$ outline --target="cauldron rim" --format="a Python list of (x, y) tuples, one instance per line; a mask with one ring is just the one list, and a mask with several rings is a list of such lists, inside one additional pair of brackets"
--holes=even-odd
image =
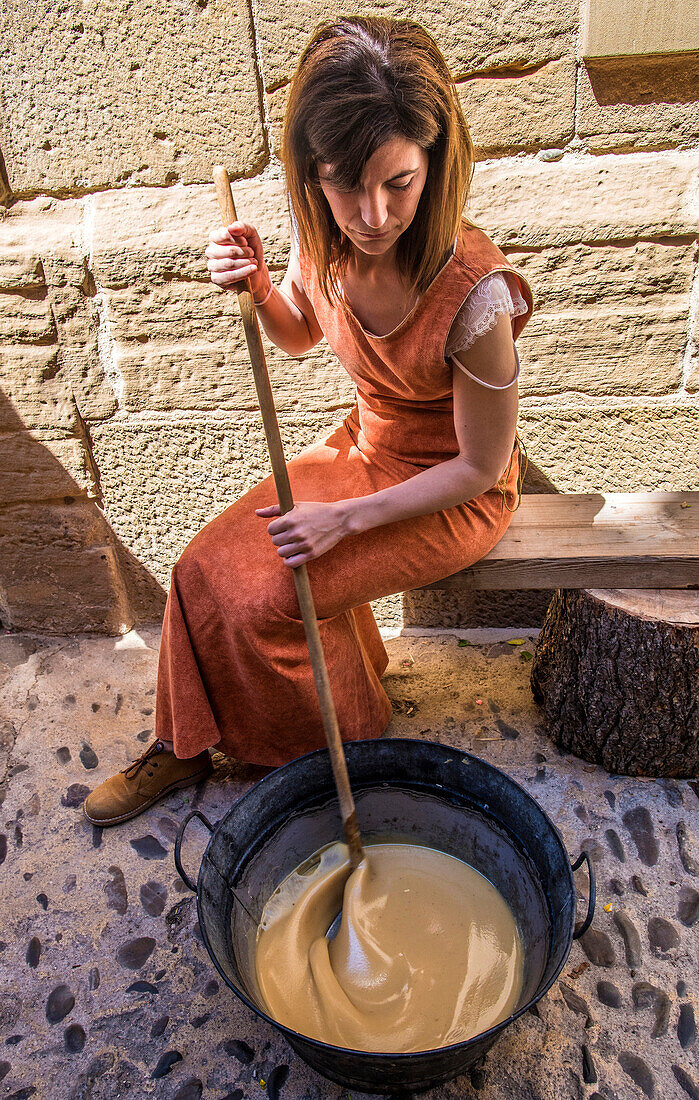
[[(202, 856), (197, 878), (196, 897), (199, 927), (203, 942), (214, 965), (228, 987), (249, 1009), (287, 1037), (293, 1046), (294, 1040), (320, 1048), (329, 1054), (335, 1052), (394, 1062), (464, 1051), (471, 1045), (487, 1043), (542, 999), (557, 979), (566, 963), (573, 941), (589, 926), (594, 910), (594, 883), (591, 889), (588, 913), (581, 930), (575, 935), (576, 905), (571, 906), (569, 924), (564, 937), (565, 944), (560, 963), (548, 980), (524, 1005), (490, 1028), (458, 1043), (417, 1051), (393, 1052), (378, 1052), (334, 1045), (296, 1031), (277, 1021), (256, 1005), (248, 995), (231, 982), (218, 961), (209, 941), (201, 906), (199, 882), (209, 851), (221, 827), (230, 814), (236, 811), (253, 792), (284, 768), (322, 755), (329, 757), (328, 748), (322, 748), (298, 757), (264, 776), (249, 788), (213, 826), (200, 815), (212, 832)], [(442, 743), (409, 738), (389, 738), (391, 745), (409, 747), (419, 744), (467, 758), (500, 775), (520, 792), (541, 813), (560, 847), (566, 870), (567, 884), (570, 894), (575, 897), (573, 870), (565, 843), (559, 829), (536, 799), (519, 783), (505, 772), (472, 753)], [(350, 741), (344, 745), (345, 752), (351, 756), (354, 745), (376, 744), (376, 739)], [(178, 837), (180, 842), (187, 821), (198, 812), (194, 811), (183, 820)], [(583, 852), (575, 865), (576, 870), (583, 858)], [(219, 873), (214, 862), (210, 858), (209, 863)], [(560, 919), (562, 915), (560, 911), (552, 917)], [(500, 824), (495, 815), (488, 815)], [(591, 872), (591, 866), (588, 856), (587, 863)]]

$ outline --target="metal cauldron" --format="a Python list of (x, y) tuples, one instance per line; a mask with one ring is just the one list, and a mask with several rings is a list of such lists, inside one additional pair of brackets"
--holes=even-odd
[[(425, 1052), (397, 1054), (370, 1053), (332, 1046), (300, 1034), (276, 1022), (264, 1011), (255, 976), (256, 931), (265, 902), (283, 879), (314, 851), (343, 835), (327, 749), (314, 752), (270, 773), (249, 790), (214, 827), (195, 809), (182, 821), (175, 845), (175, 865), (184, 882), (197, 894), (198, 917), (204, 942), (222, 979), (251, 1010), (283, 1034), (295, 1051), (318, 1072), (349, 1089), (373, 1092), (415, 1091), (431, 1088), (462, 1073), (488, 1050), (500, 1034), (547, 992), (565, 964), (573, 939), (585, 932), (594, 914), (595, 882), (589, 856), (583, 851), (572, 867), (558, 829), (532, 797), (504, 773), (476, 757), (445, 745), (405, 739), (348, 742), (345, 751), (363, 841), (403, 840), (436, 848), (471, 864), (497, 887), (514, 912), (523, 942), (525, 963), (522, 993), (516, 1011), (498, 1025), (465, 1042)], [(211, 832), (195, 885), (181, 867), (181, 845), (187, 823), (197, 816)], [(582, 925), (575, 929), (576, 898), (572, 871), (587, 862), (590, 886), (588, 910)]]

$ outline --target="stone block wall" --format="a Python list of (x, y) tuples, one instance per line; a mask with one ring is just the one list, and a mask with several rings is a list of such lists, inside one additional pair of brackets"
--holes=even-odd
[[(289, 231), (278, 147), (288, 82), (313, 24), (333, 13), (317, 0), (177, 0), (70, 0), (4, 1), (0, 15), (0, 622), (5, 628), (116, 633), (161, 617), (172, 565), (193, 535), (269, 469), (235, 295), (210, 284), (204, 254), (210, 228), (220, 221), (211, 172), (221, 162), (232, 176), (239, 213), (259, 226), (276, 279), (286, 267)], [(384, 0), (380, 12), (417, 17), (433, 32), (453, 69), (479, 157), (468, 211), (525, 273), (534, 290), (535, 312), (518, 343), (522, 365), (520, 431), (531, 459), (529, 487), (532, 491), (696, 490), (699, 465), (699, 103), (695, 53), (597, 70), (582, 57), (579, 5), (568, 0), (476, 0), (465, 9), (437, 0), (412, 6)], [(289, 456), (336, 424), (353, 404), (353, 389), (324, 344), (296, 360), (266, 345), (284, 441)], [(542, 617), (542, 597), (483, 594), (459, 601), (433, 592), (381, 601), (382, 620), (452, 625), (533, 625)], [(352, 2), (337, 10), (369, 14), (380, 7)]]

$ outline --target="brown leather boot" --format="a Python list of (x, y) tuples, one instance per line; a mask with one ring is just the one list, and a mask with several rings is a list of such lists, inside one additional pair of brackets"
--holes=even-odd
[(191, 785), (209, 776), (213, 769), (208, 749), (190, 759), (178, 759), (173, 752), (167, 751), (161, 740), (155, 740), (141, 756), (126, 768), (108, 779), (90, 793), (83, 804), (83, 812), (88, 821), (100, 827), (114, 825), (135, 817), (173, 790)]

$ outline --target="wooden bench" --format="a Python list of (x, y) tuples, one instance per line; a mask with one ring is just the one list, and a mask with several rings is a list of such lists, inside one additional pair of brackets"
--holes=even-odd
[(532, 661), (531, 684), (536, 701), (543, 705), (547, 733), (555, 743), (612, 771), (630, 775), (696, 777), (699, 773), (699, 492), (524, 495), (504, 537), (488, 555), (472, 567), (426, 587), (452, 590), (555, 589)]
[(504, 537), (487, 556), (470, 568), (425, 587), (437, 589), (526, 589), (591, 588), (653, 589), (699, 587), (699, 492), (641, 492), (626, 494), (524, 494)]

